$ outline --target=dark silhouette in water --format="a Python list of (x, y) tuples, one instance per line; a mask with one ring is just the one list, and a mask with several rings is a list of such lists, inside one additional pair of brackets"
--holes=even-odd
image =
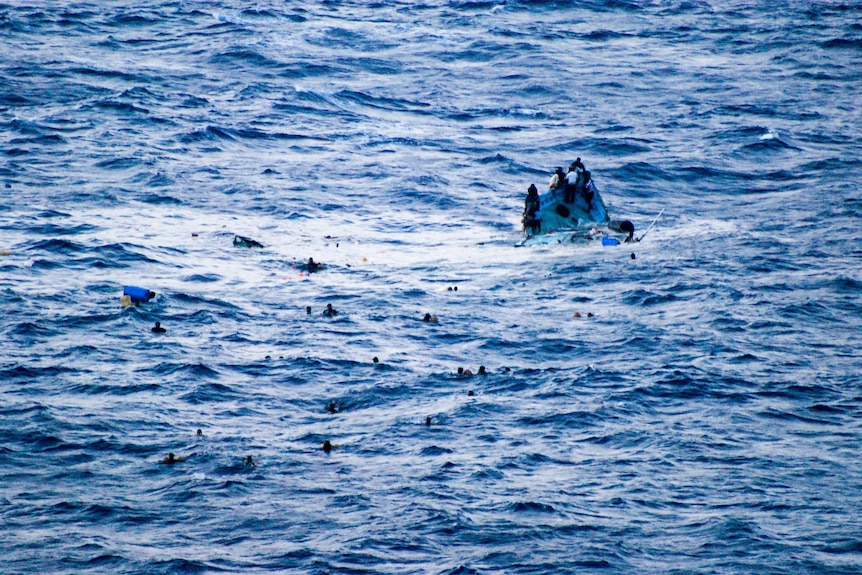
[(312, 273), (324, 269), (325, 265), (321, 263), (314, 262), (313, 258), (309, 257), (307, 265), (307, 272)]
[(165, 333), (166, 329), (162, 327), (161, 326), (159, 321), (155, 322), (155, 326), (150, 330), (154, 333)]
[(328, 453), (333, 449), (333, 445), (331, 444), (330, 440), (325, 440), (322, 446), (322, 450), (327, 453)]
[(243, 236), (235, 235), (233, 240), (233, 244), (235, 247), (258, 248), (263, 248), (264, 246), (260, 243), (253, 239)]
[(612, 220), (608, 225), (609, 228), (615, 231), (628, 234), (627, 236), (623, 241), (626, 243), (632, 242), (635, 229), (634, 224), (628, 220)]
[(168, 456), (162, 459), (162, 463), (171, 464), (181, 462), (185, 459), (182, 457), (175, 457), (174, 453), (169, 453)]
[(339, 313), (332, 306), (332, 304), (327, 304), (327, 308), (323, 311), (323, 315), (327, 317), (333, 317), (337, 315)]

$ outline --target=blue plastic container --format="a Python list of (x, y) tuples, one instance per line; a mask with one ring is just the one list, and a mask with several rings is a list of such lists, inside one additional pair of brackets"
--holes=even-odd
[(135, 286), (125, 286), (124, 288), (123, 295), (128, 295), (133, 303), (139, 303), (146, 302), (155, 297), (156, 293), (147, 289)]
[(603, 237), (601, 241), (603, 246), (615, 246), (620, 244), (619, 240), (615, 238), (607, 237)]

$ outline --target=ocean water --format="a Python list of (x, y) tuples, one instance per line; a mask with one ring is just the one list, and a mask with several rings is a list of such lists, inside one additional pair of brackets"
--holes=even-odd
[[(308, 573), (319, 574), (804, 573), (862, 573), (862, 190), (862, 5), (857, 2), (513, 1), (256, 1), (56, 2), (0, 2), (0, 500), (1, 573)], [(632, 220), (639, 236), (665, 210), (641, 243), (612, 247), (564, 242), (518, 247), (524, 192), (579, 156), (592, 172), (613, 217)], [(156, 291), (151, 302), (123, 309), (119, 299), (128, 284)], [(235, 233), (258, 240), (263, 249), (233, 247)], [(327, 268), (309, 276), (300, 265), (311, 256)], [(169, 452), (185, 459), (174, 465), (161, 463)]]

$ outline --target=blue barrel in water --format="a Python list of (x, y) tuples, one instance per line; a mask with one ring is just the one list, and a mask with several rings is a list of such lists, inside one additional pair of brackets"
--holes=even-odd
[(133, 303), (137, 303), (146, 302), (156, 296), (155, 292), (136, 286), (125, 286), (124, 288), (123, 295), (128, 295)]
[(601, 241), (603, 246), (615, 246), (620, 244), (619, 240), (615, 238), (607, 237), (603, 237)]

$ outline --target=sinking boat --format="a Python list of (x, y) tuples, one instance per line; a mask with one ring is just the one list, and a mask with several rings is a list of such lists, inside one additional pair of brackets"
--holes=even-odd
[(596, 240), (601, 241), (603, 245), (615, 245), (633, 241), (634, 227), (629, 220), (611, 220), (607, 208), (595, 183), (590, 178), (585, 183), (580, 178), (577, 184), (566, 191), (566, 183), (550, 188), (545, 192), (532, 198), (534, 208), (530, 210), (530, 200), (529, 196), (522, 221), (525, 237), (519, 244), (576, 242)]

